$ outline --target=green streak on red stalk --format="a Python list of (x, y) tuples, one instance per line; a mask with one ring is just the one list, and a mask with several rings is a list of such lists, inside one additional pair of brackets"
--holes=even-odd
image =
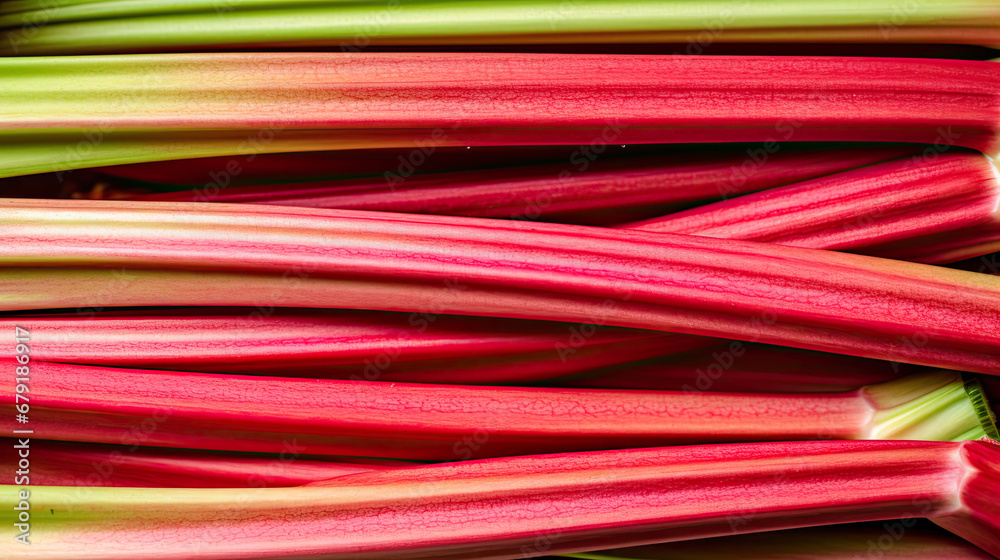
[[(31, 423), (36, 438), (114, 444), (147, 418), (161, 419), (141, 443), (148, 446), (252, 452), (283, 453), (291, 440), (306, 455), (377, 457), (434, 461), (673, 444), (806, 439), (884, 439), (959, 440), (998, 437), (990, 409), (974, 381), (968, 387), (958, 373), (941, 371), (915, 375), (845, 393), (803, 394), (720, 393), (497, 387), (367, 382), (149, 371), (33, 362), (31, 373)], [(1, 407), (9, 412), (0, 425), (15, 430), (13, 404)]]
[[(747, 532), (908, 517), (925, 517), (992, 553), (1000, 555), (1000, 514), (995, 497), (1000, 489), (1000, 448), (992, 441), (949, 443), (888, 441), (735, 444), (612, 451), (482, 460), (352, 475), (298, 488), (262, 489), (147, 489), (95, 488), (83, 499), (74, 499), (72, 488), (32, 487), (32, 508), (31, 545), (19, 553), (30, 560), (81, 558), (148, 560), (183, 557), (191, 559), (308, 558), (368, 560), (390, 558), (450, 560), (480, 558), (510, 559), (546, 553), (571, 553)], [(12, 506), (3, 508), (2, 538), (13, 539)], [(12, 487), (4, 487), (4, 497), (13, 506)]]
[(834, 252), (702, 237), (552, 224), (530, 224), (497, 220), (246, 205), (140, 202), (8, 200), (2, 202), (0, 261), (0, 307), (8, 310), (87, 306), (98, 297), (104, 306), (155, 305), (273, 305), (287, 307), (332, 307), (445, 313), (593, 323), (753, 341), (988, 374), (1000, 372), (1000, 278), (944, 268)]
[(439, 146), (743, 142), (834, 141), (910, 142), (965, 146), (991, 154), (1000, 153), (1000, 65), (986, 61), (816, 57), (589, 55), (465, 53), (236, 53), (0, 59), (0, 167), (4, 176), (136, 162), (257, 153), (376, 147), (411, 147), (421, 140)]

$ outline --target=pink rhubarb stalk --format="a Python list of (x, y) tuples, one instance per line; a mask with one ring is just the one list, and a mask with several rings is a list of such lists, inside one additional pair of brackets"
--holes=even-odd
[[(30, 487), (30, 543), (19, 552), (32, 560), (76, 558), (150, 560), (182, 557), (187, 559), (322, 558), (329, 560), (422, 559), (512, 559), (798, 527), (923, 516), (993, 554), (1000, 554), (1000, 446), (986, 440), (960, 443), (884, 441), (754, 443), (609, 451), (483, 460), (350, 475), (298, 488), (248, 489), (161, 489), (93, 488), (83, 500), (73, 495), (77, 488)], [(19, 532), (14, 519), (17, 487), (7, 487), (3, 538), (10, 542)]]
[(131, 313), (95, 312), (91, 309), (77, 309), (78, 313), (0, 318), (0, 332), (13, 332), (17, 326), (30, 331), (32, 360), (149, 369), (368, 380), (480, 384), (520, 383), (579, 373), (609, 365), (660, 356), (700, 346), (706, 342), (700, 337), (681, 337), (658, 332), (607, 327), (581, 333), (579, 328), (561, 323), (536, 322), (420, 313), (409, 314), (322, 310), (299, 311), (281, 310), (217, 310), (203, 309)]
[(769, 154), (761, 148), (720, 154), (687, 154), (606, 160), (593, 158), (598, 154), (582, 149), (560, 164), (419, 175), (407, 178), (392, 172), (379, 177), (310, 183), (274, 184), (229, 188), (209, 193), (202, 189), (135, 196), (135, 200), (147, 200), (269, 204), (311, 207), (526, 219), (600, 225), (653, 216), (705, 200), (713, 200), (800, 181), (892, 159), (915, 152), (913, 148), (891, 146), (818, 150), (784, 150)]
[(524, 53), (340, 53), (232, 53), (0, 58), (0, 169), (5, 176), (125, 163), (258, 153), (417, 146), (566, 145), (657, 143), (761, 142), (771, 151), (790, 141), (871, 141), (961, 145), (992, 155), (1000, 154), (1000, 66), (996, 62), (907, 58), (548, 54)]
[(1000, 372), (1000, 278), (938, 267), (827, 251), (703, 237), (554, 224), (532, 224), (495, 220), (269, 206), (150, 202), (1, 200), (0, 235), (0, 310), (64, 307), (148, 305), (270, 305), (414, 311), (582, 322), (731, 338), (982, 373)]
[[(30, 439), (27, 445), (32, 461), (28, 472), (23, 479), (24, 485), (43, 486), (222, 488), (296, 486), (355, 473), (413, 466), (406, 462), (398, 461), (303, 457), (295, 441), (289, 440), (281, 453), (266, 455), (148, 448), (135, 445), (108, 445), (85, 443), (71, 443)], [(9, 457), (0, 463), (0, 474), (12, 481), (19, 479), (16, 453), (21, 442), (14, 440), (0, 440)], [(140, 441), (144, 433), (140, 425), (131, 438)]]
[(578, 376), (551, 380), (546, 384), (563, 387), (740, 392), (835, 392), (852, 390), (866, 385), (884, 382), (918, 371), (918, 366), (782, 347), (733, 341), (725, 344), (701, 348), (659, 358), (601, 368)]
[[(35, 438), (115, 444), (150, 417), (156, 419), (156, 429), (144, 434), (142, 445), (232, 451), (282, 453), (292, 440), (303, 454), (392, 458), (437, 461), (543, 453), (691, 443), (807, 439), (811, 438), (959, 440), (997, 435), (988, 405), (975, 381), (965, 382), (956, 372), (940, 371), (912, 376), (846, 393), (806, 394), (776, 394), (673, 392), (467, 386), (281, 378), (137, 370), (32, 362), (30, 373), (30, 419)], [(3, 406), (7, 413), (0, 422), (5, 430), (16, 429), (14, 403)]]
[(937, 154), (930, 160), (921, 157), (895, 160), (707, 205), (659, 218), (628, 224), (623, 227), (648, 231), (682, 233), (723, 238), (754, 240), (794, 246), (841, 250), (903, 260), (936, 264), (952, 262), (993, 252), (1000, 248), (1000, 173), (992, 160), (981, 154), (959, 152)]

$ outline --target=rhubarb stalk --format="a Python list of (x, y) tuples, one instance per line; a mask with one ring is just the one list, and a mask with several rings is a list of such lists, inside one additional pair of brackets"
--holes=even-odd
[[(923, 516), (993, 554), (1000, 554), (1000, 512), (995, 497), (1000, 490), (1000, 449), (995, 442), (830, 441), (736, 444), (610, 451), (483, 460), (350, 475), (298, 488), (250, 489), (161, 489), (93, 488), (81, 499), (71, 487), (30, 487), (30, 543), (19, 553), (33, 560), (75, 558), (149, 560), (181, 557), (223, 559), (322, 557), (326, 559), (512, 559), (555, 553), (571, 553), (747, 532)], [(18, 487), (4, 487), (4, 538), (12, 540), (20, 533), (15, 519)]]
[(895, 259), (936, 264), (948, 263), (986, 254), (1000, 249), (1000, 173), (991, 158), (975, 153), (946, 153), (927, 158), (900, 159), (710, 204), (659, 218), (628, 224), (621, 227), (648, 231), (682, 233), (715, 237), (763, 241), (794, 246), (841, 250)]
[[(33, 362), (30, 386), (31, 423), (36, 438), (99, 443), (118, 443), (147, 418), (157, 420), (156, 429), (144, 434), (142, 445), (232, 451), (281, 453), (292, 440), (304, 454), (392, 458), (437, 461), (544, 453), (692, 443), (808, 439), (886, 439), (963, 440), (998, 436), (991, 411), (976, 380), (964, 381), (956, 372), (938, 371), (911, 376), (845, 393), (805, 394), (720, 393), (463, 386), (261, 377), (135, 370)], [(16, 430), (14, 404), (8, 404), (0, 427)]]
[(2, 200), (0, 263), (0, 309), (78, 307), (96, 299), (102, 306), (155, 305), (270, 305), (414, 311), (581, 322), (730, 338), (989, 374), (1000, 372), (1000, 277), (836, 252), (694, 236), (510, 221), (250, 205), (140, 202), (24, 200)]
[(787, 141), (871, 141), (961, 145), (992, 155), (1000, 153), (1000, 65), (987, 61), (829, 57), (586, 55), (476, 53), (236, 53), (72, 57), (0, 58), (0, 173), (6, 176), (106, 165), (213, 156), (378, 147), (589, 144), (759, 142), (772, 149)]
[[(31, 439), (26, 447), (30, 457), (39, 458), (32, 462), (25, 482), (35, 486), (224, 488), (297, 486), (355, 473), (409, 466), (414, 464), (401, 461), (332, 458), (328, 459), (303, 456), (295, 441), (289, 440), (279, 454), (247, 454), (149, 448), (136, 445), (107, 445), (87, 443), (71, 443)], [(10, 458), (0, 463), (0, 471), (8, 481), (17, 479), (17, 452), (20, 442), (16, 440), (0, 440)], [(139, 441), (144, 433), (140, 426), (133, 434), (132, 439)]]
[(754, 149), (720, 154), (688, 154), (590, 161), (590, 152), (573, 154), (569, 161), (558, 164), (418, 175), (408, 178), (390, 172), (376, 178), (307, 183), (272, 184), (207, 191), (207, 188), (132, 196), (137, 200), (270, 204), (309, 207), (525, 219), (597, 225), (609, 225), (632, 219), (656, 216), (699, 202), (767, 189), (912, 154), (913, 147), (864, 147), (815, 150), (783, 150), (762, 158)]
[(768, 3), (703, 0), (695, 4), (676, 0), (633, 0), (626, 6), (612, 0), (575, 0), (570, 6), (557, 0), (469, 2), (458, 4), (420, 0), (378, 2), (247, 0), (221, 5), (211, 0), (145, 1), (110, 0), (81, 2), (6, 1), (0, 15), (0, 29), (7, 27), (0, 54), (72, 54), (275, 47), (336, 47), (357, 51), (372, 45), (504, 44), (688, 42), (687, 54), (693, 54), (706, 42), (930, 43), (1000, 45), (1000, 30), (995, 23), (1000, 15), (996, 5), (985, 0), (958, 2), (923, 0), (916, 8), (903, 7), (889, 0), (873, 0), (863, 4), (826, 1), (774, 0)]
[(188, 309), (133, 313), (95, 312), (88, 308), (73, 314), (51, 314), (0, 319), (0, 331), (12, 331), (18, 326), (31, 332), (31, 360), (40, 361), (183, 371), (256, 374), (341, 379), (478, 384), (503, 384), (522, 383), (585, 372), (609, 365), (661, 356), (701, 346), (706, 342), (699, 337), (681, 337), (657, 332), (607, 327), (581, 333), (579, 327), (556, 323), (451, 316), (428, 313), (395, 314), (391, 313), (345, 311), (243, 310)]

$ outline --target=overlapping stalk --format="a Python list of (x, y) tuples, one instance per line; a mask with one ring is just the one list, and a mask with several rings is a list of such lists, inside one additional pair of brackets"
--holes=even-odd
[[(81, 500), (69, 488), (37, 487), (31, 489), (32, 508), (47, 512), (31, 525), (33, 544), (20, 552), (33, 560), (85, 557), (99, 541), (101, 558), (139, 560), (166, 558), (354, 558), (510, 559), (549, 553), (569, 553), (745, 532), (907, 517), (925, 517), (993, 554), (1000, 554), (1000, 513), (994, 496), (1000, 488), (1000, 447), (986, 440), (960, 443), (886, 441), (762, 443), (642, 449), (495, 459), (350, 475), (298, 488), (256, 489), (150, 489), (94, 488)], [(6, 522), (3, 537), (12, 539), (16, 527)]]
[(259, 305), (263, 296), (272, 305), (418, 311), (582, 322), (739, 339), (995, 375), (1000, 369), (1000, 279), (986, 275), (849, 254), (732, 240), (552, 224), (530, 224), (480, 219), (246, 205), (201, 205), (186, 203), (4, 200), (0, 232), (7, 242), (0, 249), (0, 307), (7, 310), (79, 306), (98, 297), (104, 306), (149, 305)]
[(761, 148), (719, 153), (685, 154), (604, 160), (596, 157), (596, 150), (581, 150), (562, 163), (555, 164), (420, 175), (405, 178), (391, 172), (375, 178), (305, 183), (272, 184), (211, 190), (205, 188), (134, 196), (138, 200), (271, 204), (293, 206), (525, 219), (599, 225), (609, 225), (671, 211), (699, 202), (744, 194), (914, 154), (915, 148), (902, 146), (869, 146), (862, 148), (832, 148), (816, 150), (788, 149), (769, 154)]
[(814, 57), (648, 56), (458, 53), (236, 53), (0, 59), (0, 174), (5, 176), (136, 162), (257, 153), (384, 147), (413, 147), (416, 138), (436, 146), (745, 142), (763, 142), (772, 148), (788, 141), (856, 141), (911, 142), (965, 146), (993, 155), (998, 153), (1000, 65), (987, 61)]
[(357, 51), (372, 45), (594, 43), (661, 42), (688, 43), (687, 54), (696, 54), (712, 42), (930, 43), (1000, 45), (999, 10), (987, 0), (956, 1), (924, 0), (915, 8), (881, 0), (861, 4), (819, 0), (809, 1), (781, 0), (764, 3), (711, 0), (695, 3), (672, 0), (633, 0), (626, 6), (612, 0), (575, 0), (570, 5), (558, 0), (469, 2), (459, 4), (426, 0), (307, 1), (247, 0), (223, 4), (207, 0), (138, 2), (125, 0), (111, 0), (100, 2), (8, 2), (0, 13), (0, 26), (7, 38), (0, 48), (2, 54), (75, 54), (154, 51), (182, 51), (240, 47), (335, 47)]
[(33, 439), (24, 446), (17, 440), (0, 440), (6, 449), (29, 449), (29, 457), (40, 458), (32, 463), (26, 475), (16, 475), (18, 457), (12, 455), (0, 463), (0, 472), (6, 480), (19, 480), (29, 486), (226, 488), (255, 488), (296, 486), (356, 473), (410, 466), (415, 464), (401, 461), (305, 457), (294, 440), (288, 440), (279, 454), (245, 454), (142, 447), (138, 445), (146, 434), (141, 425), (135, 425), (126, 445), (108, 445), (85, 443), (71, 443)]
[[(540, 219), (568, 223), (610, 224), (630, 215), (657, 213), (682, 204), (723, 196), (726, 200), (669, 215), (620, 225), (624, 228), (762, 241), (797, 246), (839, 250), (932, 264), (952, 262), (992, 252), (1000, 246), (1000, 176), (991, 158), (963, 151), (927, 154), (864, 166), (849, 152), (826, 152), (826, 170), (808, 167), (810, 154), (793, 154), (785, 161), (751, 165), (749, 174), (742, 168), (748, 157), (682, 164), (652, 164), (658, 160), (615, 160), (608, 171), (577, 177), (563, 166), (515, 169), (496, 174), (481, 171), (435, 175), (408, 181), (400, 191), (382, 178), (324, 184), (276, 185), (227, 189), (209, 199), (203, 189), (139, 196), (139, 200), (240, 202), (298, 206)], [(864, 158), (890, 159), (907, 151), (902, 147), (876, 150), (866, 148)], [(783, 167), (806, 163), (795, 172), (819, 178), (795, 183)], [(746, 196), (728, 197), (761, 190), (767, 186), (777, 187)], [(832, 164), (840, 165), (842, 173), (833, 173)], [(686, 162), (692, 159), (688, 154), (677, 159)]]
[[(393, 458), (435, 461), (688, 443), (809, 439), (912, 439), (954, 441), (999, 436), (979, 385), (953, 372), (942, 371), (916, 375), (846, 393), (798, 394), (670, 392), (464, 386), (241, 376), (119, 369), (36, 362), (31, 372), (31, 420), (35, 438), (117, 444), (148, 417), (157, 420), (156, 429), (144, 434), (143, 445), (192, 449), (282, 453), (292, 441), (303, 454)], [(9, 412), (0, 424), (15, 430), (13, 404), (4, 406)]]
[(899, 159), (699, 207), (660, 218), (627, 224), (622, 227), (649, 231), (683, 233), (716, 237), (755, 240), (798, 246), (849, 251), (896, 259), (937, 264), (958, 261), (1000, 250), (1000, 174), (991, 158), (971, 153), (943, 153), (930, 158)]
[(670, 354), (704, 345), (703, 339), (640, 330), (605, 328), (585, 332), (566, 324), (448, 316), (430, 312), (403, 314), (345, 311), (301, 311), (261, 308), (247, 310), (187, 309), (132, 313), (97, 312), (88, 307), (73, 314), (0, 318), (0, 332), (21, 327), (32, 333), (32, 360), (149, 369), (365, 380), (485, 384), (521, 383), (580, 373), (605, 366)]

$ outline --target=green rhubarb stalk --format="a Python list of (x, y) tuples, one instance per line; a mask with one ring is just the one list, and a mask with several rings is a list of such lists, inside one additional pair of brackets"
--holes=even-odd
[(36, 55), (196, 50), (214, 47), (338, 47), (358, 50), (373, 45), (675, 42), (688, 44), (687, 54), (698, 54), (708, 44), (720, 42), (928, 43), (1000, 45), (999, 8), (990, 0), (922, 0), (911, 5), (889, 0), (773, 0), (766, 2), (731, 0), (635, 0), (625, 3), (613, 0), (503, 0), (452, 2), (437, 0), (375, 0), (361, 1), (299, 0), (292, 2), (277, 0), (179, 0), (157, 1), (115, 0), (83, 2), (11, 1), (0, 12), (0, 29), (7, 31), (0, 53)]

